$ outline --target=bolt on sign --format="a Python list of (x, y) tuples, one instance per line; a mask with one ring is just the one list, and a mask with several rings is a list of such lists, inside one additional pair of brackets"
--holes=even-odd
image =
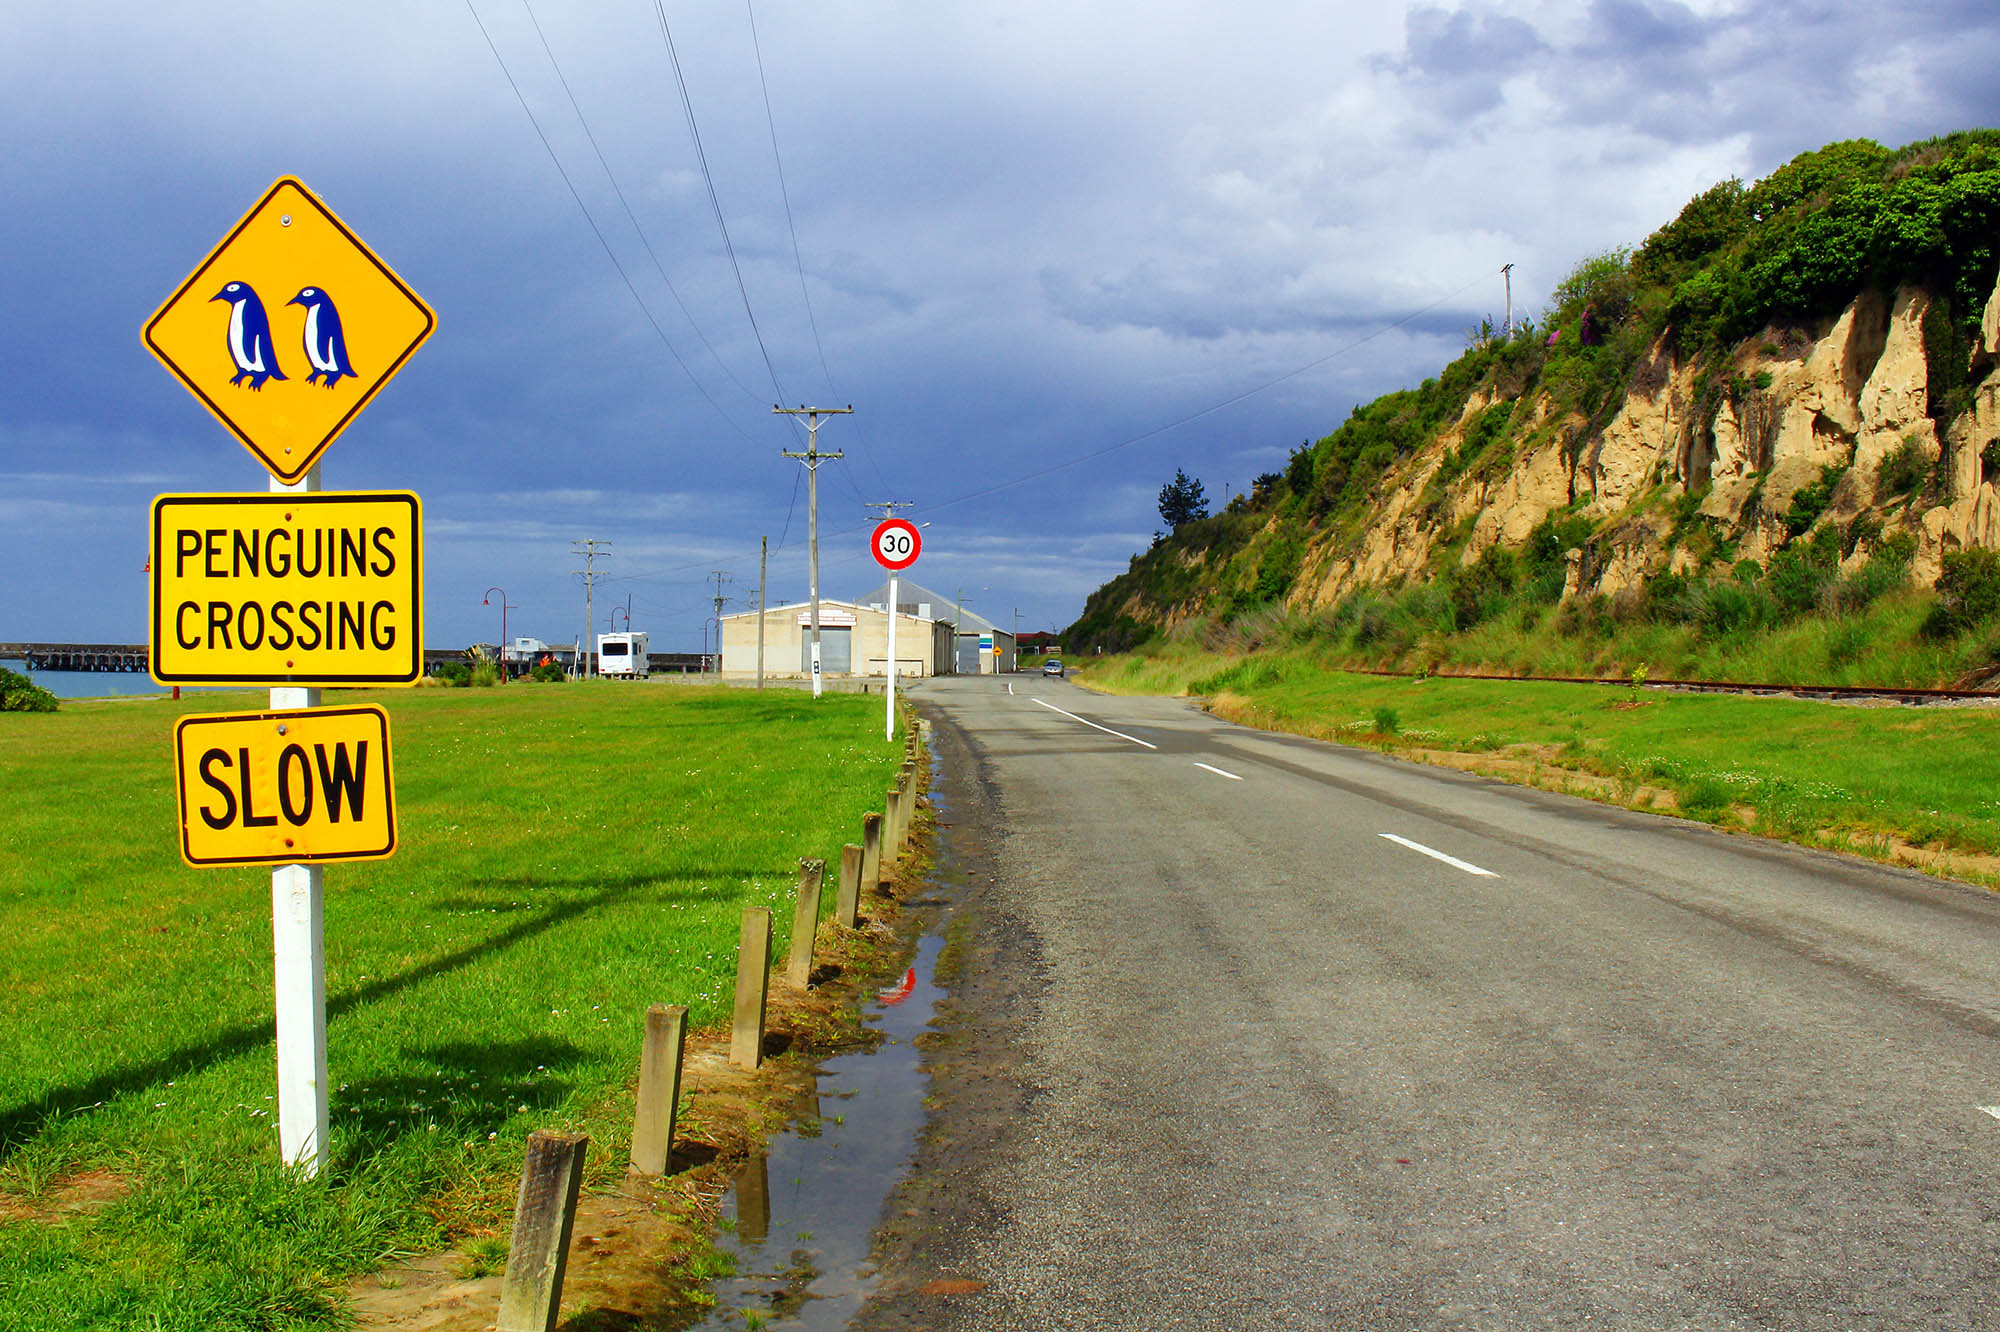
[(153, 501), (151, 531), (150, 674), (161, 684), (393, 685), (414, 683), (423, 673), (421, 506), (415, 493), (393, 492), (249, 493), (161, 495)]
[(387, 857), (395, 850), (396, 830), (387, 715), (379, 706), (363, 705), (298, 711), (188, 715), (174, 728), (182, 858), (195, 867), (302, 864)]
[(296, 178), (283, 176), (273, 185), (142, 328), (142, 340), (149, 350), (281, 481), (295, 484), (433, 330), (436, 317), (422, 299)]

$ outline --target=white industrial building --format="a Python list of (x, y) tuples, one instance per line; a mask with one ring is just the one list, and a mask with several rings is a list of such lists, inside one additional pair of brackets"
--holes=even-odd
[[(888, 672), (888, 615), (885, 607), (821, 598), (820, 609), (822, 678), (885, 678)], [(810, 607), (807, 602), (768, 607), (763, 614), (763, 674), (768, 678), (804, 678), (810, 675)], [(927, 676), (951, 671), (952, 625), (907, 613), (898, 617), (895, 629), (898, 678)], [(753, 610), (721, 618), (721, 669), (725, 676), (754, 677), (758, 670), (758, 613)]]
[[(1001, 628), (958, 599), (945, 597), (906, 578), (896, 579), (897, 607), (906, 614), (934, 620), (949, 626), (951, 641), (955, 644), (950, 671), (961, 674), (1011, 672), (1016, 669), (1015, 633)], [(881, 611), (887, 607), (890, 585), (886, 582), (859, 599), (861, 604)]]

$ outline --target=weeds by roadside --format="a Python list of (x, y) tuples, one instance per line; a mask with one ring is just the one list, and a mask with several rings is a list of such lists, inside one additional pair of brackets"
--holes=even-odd
[(1079, 682), (1110, 693), (1198, 694), (1216, 714), (1244, 723), (1434, 760), (1449, 756), (1456, 765), (1802, 843), (1854, 850), (2000, 886), (2000, 712), (1990, 708), (1849, 707), (1794, 699), (1685, 694), (1644, 688), (1643, 679), (1616, 686), (1355, 675), (1328, 668), (1300, 648), (1235, 660), (1185, 646), (1092, 661)]

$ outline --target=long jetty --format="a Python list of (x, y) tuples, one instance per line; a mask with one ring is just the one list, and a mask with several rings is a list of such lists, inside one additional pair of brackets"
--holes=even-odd
[(0, 643), (0, 661), (24, 661), (31, 671), (132, 672), (142, 673), (147, 670), (149, 652), (147, 644)]
[[(146, 673), (149, 663), (148, 644), (99, 644), (28, 642), (0, 642), (0, 662), (23, 661), (30, 672), (53, 671)], [(714, 657), (691, 653), (652, 653), (647, 655), (652, 672), (696, 672), (713, 667)], [(426, 672), (432, 672), (447, 664), (468, 662), (465, 649), (426, 649), (425, 656)], [(509, 660), (510, 674), (523, 674), (533, 666), (531, 661)], [(574, 654), (567, 649), (551, 650), (551, 655), (567, 665)]]

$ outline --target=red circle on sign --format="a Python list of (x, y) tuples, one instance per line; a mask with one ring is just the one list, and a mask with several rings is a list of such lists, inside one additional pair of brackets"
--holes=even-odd
[(891, 571), (899, 571), (913, 565), (921, 551), (921, 536), (916, 526), (906, 520), (889, 517), (875, 528), (871, 538), (872, 553), (879, 564)]

